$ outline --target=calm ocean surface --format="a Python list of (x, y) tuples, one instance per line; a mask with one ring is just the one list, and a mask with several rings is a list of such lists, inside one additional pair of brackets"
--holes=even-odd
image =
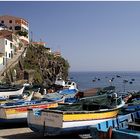
[[(79, 89), (81, 90), (90, 89), (88, 88), (103, 87), (110, 86), (111, 84), (116, 87), (116, 91), (140, 91), (140, 72), (70, 72), (69, 75), (70, 78), (77, 83)], [(110, 83), (109, 80), (111, 79), (114, 78), (113, 82)], [(128, 82), (124, 84), (123, 80), (127, 80)], [(118, 79), (117, 75), (121, 76)], [(94, 83), (93, 80), (96, 79), (96, 80)], [(134, 80), (134, 81), (132, 80), (133, 78)], [(98, 80), (99, 79), (101, 80)]]

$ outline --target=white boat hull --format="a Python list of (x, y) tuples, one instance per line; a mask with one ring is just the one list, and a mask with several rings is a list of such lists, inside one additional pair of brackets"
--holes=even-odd
[(116, 117), (121, 107), (124, 106), (124, 102), (121, 100), (120, 104), (115, 107), (111, 109), (103, 109), (91, 111), (85, 110), (79, 111), (72, 111), (64, 110), (66, 111), (56, 110), (43, 110), (37, 113), (37, 116), (33, 109), (28, 112), (27, 123), (28, 121), (28, 126), (34, 131), (43, 133), (47, 135), (56, 135), (72, 133), (79, 131), (77, 132), (79, 133), (90, 129), (88, 129), (91, 125), (95, 125), (99, 123), (113, 118)]
[(24, 87), (21, 88), (21, 89), (14, 91), (0, 91), (0, 97), (7, 98), (9, 98), (9, 96), (14, 95), (21, 95), (23, 93), (24, 89)]
[[(62, 120), (62, 118), (61, 114), (57, 115), (58, 114), (54, 114), (54, 116), (48, 116), (50, 115), (45, 113), (47, 112), (40, 112), (42, 113), (38, 116), (34, 115), (33, 109), (32, 111), (31, 109), (28, 113), (27, 119), (28, 125), (33, 131), (38, 132), (44, 133), (44, 135), (48, 135), (53, 136), (63, 134), (74, 133), (78, 132), (79, 133), (90, 129), (88, 129), (91, 125), (95, 125), (101, 122), (112, 119), (112, 118), (104, 119), (94, 120), (96, 119), (90, 120), (73, 121), (69, 121), (65, 122)], [(56, 118), (58, 119), (53, 119)]]
[(45, 115), (43, 118), (43, 116), (40, 118), (32, 118), (33, 121), (35, 121), (35, 123), (31, 122), (33, 123), (30, 122), (30, 124), (28, 119), (28, 125), (30, 128), (32, 130), (36, 132), (44, 133), (44, 135), (52, 136), (59, 135), (74, 133), (78, 133), (79, 134), (84, 132), (89, 131), (90, 126), (92, 126), (98, 124), (98, 123), (106, 121), (111, 119), (112, 118), (108, 119), (96, 120), (84, 121), (68, 122), (63, 122), (63, 126), (62, 128), (58, 127), (51, 127), (46, 124), (48, 123), (44, 123), (47, 121), (39, 121), (45, 119)]

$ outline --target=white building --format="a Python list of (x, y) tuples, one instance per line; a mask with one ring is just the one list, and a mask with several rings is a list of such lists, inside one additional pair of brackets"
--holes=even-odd
[(14, 49), (13, 46), (12, 41), (9, 40), (3, 37), (3, 39), (1, 36), (0, 41), (0, 54), (1, 52), (0, 61), (0, 69), (2, 69), (5, 64), (6, 66), (7, 61), (12, 58), (13, 58), (14, 53)]
[(13, 58), (14, 54), (19, 50), (20, 50), (23, 45), (24, 45), (22, 41), (20, 40), (19, 36), (13, 33), (13, 31), (11, 31), (8, 29), (9, 30), (5, 29), (4, 30), (0, 30), (0, 70), (4, 67), (9, 59)]
[(9, 29), (15, 33), (18, 33), (20, 35), (20, 39), (26, 44), (30, 43), (29, 42), (29, 25), (27, 21), (25, 19), (17, 17), (5, 15), (4, 16), (0, 16), (0, 23), (3, 24), (9, 28), (7, 29)]
[(12, 31), (4, 30), (0, 30), (0, 70), (4, 67), (9, 59), (13, 58), (14, 54), (20, 49), (21, 45), (23, 45), (18, 36), (15, 35)]
[(19, 36), (15, 34), (11, 31), (7, 30), (0, 30), (0, 38), (5, 38), (11, 41), (12, 42), (12, 46), (15, 52), (20, 49), (20, 47), (24, 46), (23, 45), (22, 40), (21, 42)]

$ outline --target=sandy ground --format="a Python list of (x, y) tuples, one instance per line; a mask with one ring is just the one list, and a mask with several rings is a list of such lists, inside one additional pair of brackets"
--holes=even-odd
[(30, 130), (31, 129), (26, 126), (28, 125), (23, 124), (25, 125), (19, 124), (15, 124), (17, 125), (0, 126), (0, 139), (86, 139), (90, 138), (90, 135), (73, 135), (57, 136), (53, 137), (47, 136), (43, 136), (43, 134), (32, 132), (34, 131)]

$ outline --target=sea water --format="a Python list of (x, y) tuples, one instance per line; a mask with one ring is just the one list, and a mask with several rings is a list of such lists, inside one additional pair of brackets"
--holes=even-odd
[[(79, 90), (85, 90), (90, 88), (94, 88), (101, 87), (101, 88), (109, 86), (114, 86), (116, 87), (116, 91), (124, 92), (131, 91), (140, 91), (140, 72), (70, 72), (69, 74), (69, 78), (76, 82)], [(127, 82), (124, 82), (124, 80), (127, 80)], [(113, 80), (111, 82), (111, 79), (115, 79)]]

